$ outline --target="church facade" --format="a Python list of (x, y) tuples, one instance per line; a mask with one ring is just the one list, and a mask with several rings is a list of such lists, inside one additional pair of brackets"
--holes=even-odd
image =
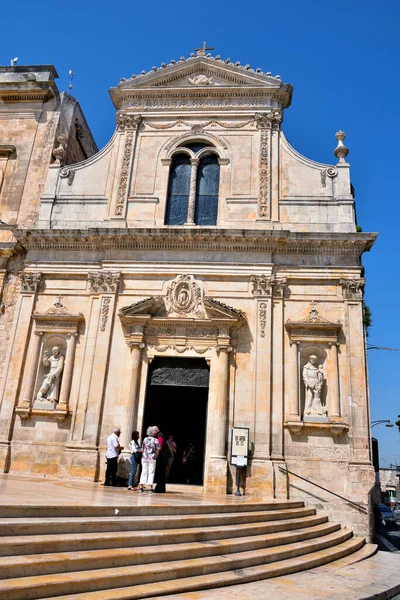
[[(325, 165), (305, 158), (290, 146), (282, 130), (284, 111), (291, 105), (292, 87), (271, 74), (212, 56), (202, 49), (190, 56), (126, 79), (110, 90), (118, 124), (110, 142), (99, 153), (76, 100), (57, 91), (54, 67), (0, 67), (0, 113), (5, 133), (0, 141), (1, 263), (2, 295), (0, 332), (2, 379), (0, 394), (0, 466), (4, 472), (39, 474), (99, 481), (104, 475), (105, 440), (115, 426), (122, 427), (122, 444), (127, 449), (132, 429), (142, 432), (155, 423), (179, 445), (172, 481), (202, 484), (207, 492), (230, 493), (234, 490), (235, 471), (229, 461), (233, 425), (250, 429), (251, 457), (241, 484), (247, 495), (281, 498), (303, 498), (312, 504), (323, 504), (356, 531), (366, 532), (367, 516), (326, 492), (313, 487), (309, 480), (366, 508), (374, 479), (371, 458), (367, 372), (363, 318), (363, 253), (371, 248), (376, 235), (358, 232), (344, 132), (336, 133), (335, 164)], [(190, 473), (183, 467), (179, 452), (191, 444), (196, 450)], [(124, 450), (121, 465), (130, 457)]]

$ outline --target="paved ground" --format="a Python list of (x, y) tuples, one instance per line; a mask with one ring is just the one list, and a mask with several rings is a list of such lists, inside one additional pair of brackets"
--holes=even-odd
[[(167, 600), (251, 600), (265, 598), (272, 600), (361, 600), (373, 599), (377, 600), (400, 599), (400, 552), (379, 552), (367, 560), (348, 566), (346, 560), (293, 575), (252, 583), (205, 591), (165, 596)], [(167, 487), (168, 493), (164, 495), (140, 494), (136, 492), (128, 492), (126, 488), (105, 487), (98, 483), (35, 477), (20, 475), (10, 475), (0, 474), (0, 505), (44, 505), (48, 506), (77, 505), (109, 506), (113, 508), (126, 505), (162, 505), (232, 503), (260, 500), (227, 496), (205, 495), (201, 488), (171, 485)], [(384, 533), (400, 546), (400, 527)]]
[[(164, 596), (161, 597), (172, 600), (253, 600), (257, 599), (282, 600), (382, 600), (396, 599), (400, 600), (400, 573), (400, 555), (378, 552), (374, 557), (346, 567), (338, 568), (338, 564), (315, 568), (304, 572), (254, 583), (242, 584), (218, 589)], [(158, 600), (160, 597), (149, 600)]]

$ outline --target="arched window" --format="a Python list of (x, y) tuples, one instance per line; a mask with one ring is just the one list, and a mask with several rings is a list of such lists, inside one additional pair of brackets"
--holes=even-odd
[(219, 180), (220, 174), (219, 170), (218, 157), (212, 153), (203, 157), (200, 162), (198, 169), (197, 176), (196, 202), (195, 215), (195, 224), (203, 226), (217, 224)]
[(182, 153), (176, 154), (173, 158), (171, 166), (168, 193), (165, 223), (169, 225), (196, 225), (203, 226), (216, 225), (217, 221), (220, 171), (218, 157), (213, 151), (208, 152), (210, 146), (202, 142), (193, 142), (181, 147), (190, 151), (190, 155)]
[(190, 157), (185, 154), (176, 154), (173, 159), (170, 172), (167, 206), (165, 223), (169, 225), (184, 225), (187, 220), (191, 170)]

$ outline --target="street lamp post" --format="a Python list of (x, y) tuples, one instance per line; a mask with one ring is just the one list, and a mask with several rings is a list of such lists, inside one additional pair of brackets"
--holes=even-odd
[(380, 420), (376, 420), (371, 422), (371, 429), (377, 425), (381, 424), (385, 424), (386, 427), (394, 427), (394, 424), (389, 421), (391, 420), (387, 420), (381, 419)]

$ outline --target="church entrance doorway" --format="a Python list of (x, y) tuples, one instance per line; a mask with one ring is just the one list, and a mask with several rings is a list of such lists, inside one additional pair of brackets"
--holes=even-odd
[(157, 425), (167, 438), (172, 435), (177, 448), (167, 481), (173, 483), (196, 485), (203, 485), (206, 440), (207, 410), (209, 383), (209, 368), (205, 359), (189, 358), (172, 358), (155, 357), (150, 366), (147, 385), (142, 435), (145, 437), (148, 425)]

